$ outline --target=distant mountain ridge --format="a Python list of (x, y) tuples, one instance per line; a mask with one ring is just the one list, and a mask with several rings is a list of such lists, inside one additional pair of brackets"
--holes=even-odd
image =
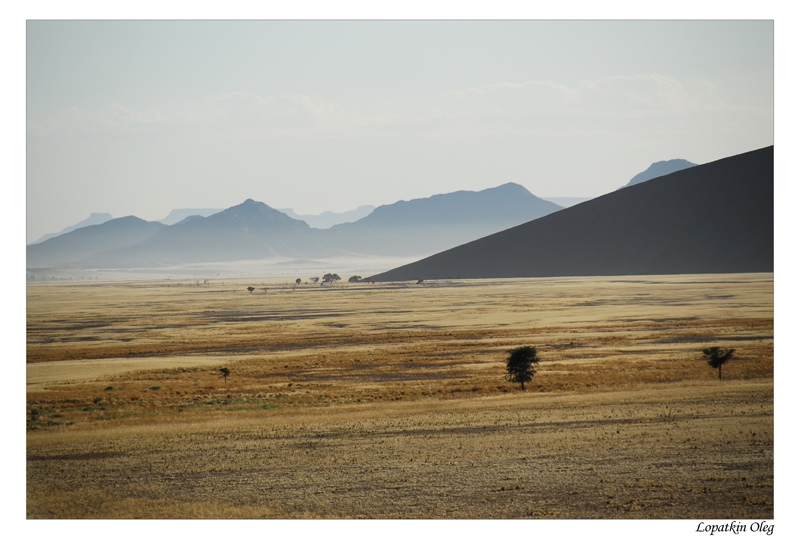
[(327, 229), (338, 224), (356, 221), (369, 215), (376, 207), (372, 205), (362, 205), (356, 209), (339, 213), (327, 211), (317, 215), (301, 215), (297, 213), (292, 209), (277, 209), (295, 219), (302, 220), (309, 224), (312, 228), (323, 229)]
[[(560, 209), (557, 205), (538, 198), (519, 185), (510, 183), (478, 192), (461, 191), (382, 206), (356, 222), (336, 225), (329, 229), (316, 229), (260, 202), (249, 199), (241, 204), (207, 216), (194, 215), (168, 226), (154, 222), (147, 233), (117, 241), (97, 238), (106, 228), (92, 230), (92, 234), (66, 235), (58, 242), (47, 241), (35, 248), (28, 247), (28, 266), (65, 265), (98, 268), (130, 268), (174, 265), (188, 263), (249, 260), (281, 257), (304, 258), (357, 255), (423, 255), (439, 248), (449, 247)], [(74, 245), (70, 253), (57, 245), (67, 241)], [(79, 245), (82, 240), (92, 244)]]
[(165, 217), (157, 221), (166, 225), (172, 225), (192, 216), (198, 216), (207, 217), (222, 211), (224, 209), (214, 208), (183, 208), (179, 209), (174, 209)]
[(508, 183), (480, 191), (460, 191), (380, 206), (367, 216), (355, 222), (333, 226), (331, 230), (333, 243), (347, 252), (404, 255), (436, 251), (454, 246), (560, 210), (560, 206), (536, 197), (523, 187), (515, 183)]
[(96, 254), (84, 260), (86, 264), (99, 267), (128, 267), (258, 259), (282, 256), (313, 256), (330, 255), (337, 253), (335, 249), (326, 247), (318, 230), (313, 230), (308, 225), (262, 203), (249, 199), (242, 203), (206, 217), (196, 216), (187, 218), (171, 226), (165, 227), (141, 243)]
[[(354, 221), (369, 214), (375, 207), (371, 205), (362, 205), (356, 209), (339, 213), (326, 211), (318, 215), (299, 215), (292, 209), (277, 209), (295, 219), (304, 221), (314, 228), (325, 229), (337, 224)], [(221, 208), (182, 208), (171, 210), (167, 216), (156, 221), (166, 225), (172, 225), (190, 217), (199, 216), (206, 217), (225, 210)], [(110, 213), (91, 213), (90, 217), (59, 232), (49, 233), (29, 244), (36, 244), (82, 227), (99, 224), (114, 219)]]
[(403, 280), (626, 275), (756, 272), (772, 272), (774, 267), (773, 150), (772, 146), (703, 165), (691, 167), (629, 187), (434, 255), (416, 262), (367, 278), (372, 281), (399, 281)]
[(82, 227), (40, 243), (27, 246), (27, 266), (71, 265), (78, 264), (85, 259), (113, 249), (132, 246), (147, 240), (166, 226), (157, 222), (147, 222), (135, 216), (129, 216), (110, 220), (99, 224)]
[[(284, 258), (305, 259), (356, 256), (423, 256), (445, 251), (530, 222), (549, 217), (563, 210), (561, 206), (535, 196), (519, 184), (508, 183), (479, 191), (460, 191), (392, 203), (372, 209), (365, 205), (359, 209), (369, 213), (356, 221), (337, 224), (328, 229), (319, 229), (269, 206), (251, 199), (227, 209), (180, 209), (172, 211), (164, 221), (178, 220), (169, 225), (159, 222), (146, 222), (136, 217), (126, 217), (83, 227), (28, 247), (28, 266), (34, 268), (67, 266), (91, 268), (137, 268), (207, 262), (218, 262)], [(667, 171), (676, 161), (664, 161), (654, 164), (631, 181)], [(595, 199), (578, 204), (570, 209), (592, 205)], [(686, 160), (676, 164), (683, 166), (697, 167)], [(637, 222), (626, 234), (636, 233)], [(625, 206), (614, 209), (625, 212)], [(550, 242), (560, 240), (555, 235)], [(580, 241), (580, 236), (569, 239)]]
[(113, 219), (112, 215), (109, 213), (104, 213), (92, 212), (89, 217), (73, 225), (69, 226), (58, 232), (50, 233), (46, 234), (31, 244), (37, 244), (47, 240), (70, 232), (80, 228), (103, 223)]
[(644, 171), (634, 176), (623, 188), (638, 184), (666, 175), (696, 166), (696, 164), (683, 159), (674, 159), (670, 160), (656, 162), (652, 164)]

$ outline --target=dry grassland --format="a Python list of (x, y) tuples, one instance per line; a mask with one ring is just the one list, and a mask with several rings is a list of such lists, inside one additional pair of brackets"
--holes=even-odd
[[(396, 284), (340, 284), (330, 287), (227, 280), (199, 286), (173, 281), (36, 283), (27, 286), (27, 516), (35, 518), (773, 518), (773, 279), (771, 274), (498, 280)], [(541, 361), (526, 393), (503, 380), (506, 351), (527, 343), (537, 347)], [(739, 358), (723, 366), (723, 382), (702, 359), (701, 348), (713, 345), (735, 347)], [(224, 366), (232, 372), (226, 381), (218, 371)]]

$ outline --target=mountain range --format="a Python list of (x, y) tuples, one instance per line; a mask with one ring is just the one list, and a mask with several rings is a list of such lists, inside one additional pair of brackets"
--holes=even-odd
[(65, 234), (80, 228), (103, 223), (113, 219), (112, 215), (109, 213), (102, 213), (92, 212), (89, 217), (58, 232), (50, 233), (44, 235), (32, 243), (31, 244), (40, 243), (57, 236)]
[[(299, 215), (291, 208), (278, 210), (297, 220), (304, 221), (314, 228), (325, 229), (337, 224), (354, 221), (366, 216), (374, 210), (374, 205), (363, 205), (354, 210), (337, 213), (330, 211), (326, 211), (318, 215)], [(181, 208), (171, 210), (169, 214), (157, 222), (167, 225), (173, 225), (191, 216), (209, 216), (221, 212), (222, 208)], [(82, 227), (100, 224), (113, 219), (111, 213), (91, 213), (89, 217), (58, 232), (49, 233), (34, 241), (30, 244), (36, 244)]]
[(170, 226), (165, 226), (143, 241), (129, 246), (102, 251), (81, 260), (79, 264), (89, 267), (118, 268), (130, 268), (203, 262), (216, 262), (261, 259), (276, 257), (312, 257), (336, 255), (339, 251), (326, 245), (321, 230), (312, 229), (304, 222), (293, 218), (260, 202), (249, 199), (242, 203), (206, 217), (192, 216)]
[(336, 225), (330, 229), (330, 240), (344, 251), (352, 253), (402, 256), (440, 251), (560, 210), (560, 206), (536, 197), (523, 187), (514, 183), (506, 184), (477, 192), (461, 191), (380, 206), (367, 216), (355, 222)]
[[(134, 216), (105, 220), (111, 215), (95, 214), (101, 223), (84, 226), (27, 247), (27, 267), (126, 268), (164, 267), (192, 263), (290, 258), (301, 259), (357, 256), (422, 256), (436, 254), (403, 271), (381, 274), (376, 279), (408, 278), (473, 277), (498, 274), (595, 274), (683, 270), (683, 265), (666, 264), (652, 252), (654, 243), (670, 244), (680, 250), (681, 233), (688, 230), (690, 235), (683, 244), (700, 259), (704, 255), (690, 244), (712, 238), (710, 233), (720, 221), (720, 202), (751, 215), (738, 198), (733, 205), (725, 181), (703, 189), (706, 179), (676, 180), (681, 177), (704, 177), (721, 164), (697, 166), (687, 161), (664, 161), (635, 176), (626, 188), (566, 209), (537, 197), (515, 182), (477, 192), (461, 191), (363, 209), (365, 217), (323, 230), (252, 199), (224, 210), (178, 209), (161, 222), (147, 222)], [(517, 240), (522, 241), (511, 249), (537, 252), (535, 263), (528, 257), (502, 253), (501, 243), (511, 245)], [(704, 212), (714, 223), (697, 224), (694, 217)], [(457, 255), (458, 268), (441, 262), (446, 256)], [(679, 206), (694, 208), (679, 215), (665, 212)], [(652, 178), (676, 166), (681, 169), (657, 180)], [(485, 252), (474, 250), (475, 259), (469, 259), (476, 244), (489, 245)], [(762, 237), (764, 229), (750, 226), (750, 232)], [(748, 207), (758, 206), (758, 195)], [(591, 260), (606, 257), (605, 264)], [(658, 195), (644, 195), (658, 188)], [(658, 233), (653, 230), (656, 223), (662, 228)], [(768, 178), (771, 189), (771, 158)], [(767, 210), (759, 205), (758, 215)]]
[(89, 268), (136, 268), (204, 262), (221, 262), (285, 257), (302, 258), (360, 255), (424, 255), (441, 248), (449, 248), (510, 226), (559, 210), (559, 206), (538, 198), (519, 185), (508, 184), (478, 192), (456, 192), (379, 207), (357, 222), (337, 225), (329, 229), (317, 229), (263, 203), (249, 199), (238, 205), (207, 216), (193, 215), (171, 225), (145, 221), (133, 216), (114, 219), (99, 225), (88, 226), (27, 247), (27, 267), (66, 266)]
[(166, 225), (173, 225), (191, 216), (202, 216), (204, 217), (212, 215), (222, 211), (224, 209), (216, 208), (183, 208), (179, 209), (174, 209), (164, 218), (157, 221)]
[(366, 279), (377, 282), (411, 280), (528, 277), (759, 272), (772, 272), (774, 251), (773, 150), (771, 146), (702, 165), (694, 166), (631, 186), (386, 272)]
[(313, 228), (322, 229), (327, 229), (335, 225), (358, 220), (367, 216), (376, 208), (372, 205), (362, 205), (356, 209), (339, 213), (327, 211), (317, 215), (303, 215), (296, 213), (292, 208), (287, 208), (277, 209), (295, 219), (304, 221)]
[[(376, 208), (372, 205), (362, 205), (356, 209), (339, 213), (327, 211), (317, 215), (307, 215), (299, 214), (290, 208), (279, 208), (278, 210), (297, 220), (305, 221), (311, 228), (328, 229), (335, 225), (353, 222), (357, 221), (367, 216)], [(646, 170), (634, 176), (626, 186), (641, 182), (694, 165), (688, 161), (681, 159), (668, 160), (654, 163)], [(182, 208), (172, 210), (168, 215), (157, 222), (167, 225), (172, 225), (190, 216), (208, 216), (222, 211), (222, 208)], [(58, 232), (49, 233), (29, 244), (41, 243), (51, 238), (68, 233), (79, 228), (103, 223), (114, 218), (108, 213), (92, 213), (89, 217)], [(546, 197), (541, 199), (553, 203), (561, 208), (572, 206), (591, 199), (586, 197)]]
[(82, 227), (39, 243), (27, 246), (27, 267), (84, 265), (86, 260), (107, 251), (134, 246), (150, 238), (167, 226), (157, 222), (147, 222), (135, 216), (127, 216), (106, 221), (101, 224)]

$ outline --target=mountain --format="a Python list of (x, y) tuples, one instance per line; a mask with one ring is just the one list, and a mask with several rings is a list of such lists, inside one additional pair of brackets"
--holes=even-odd
[(326, 211), (318, 215), (299, 215), (292, 209), (277, 209), (295, 219), (302, 220), (309, 224), (312, 228), (323, 229), (327, 229), (338, 224), (356, 221), (370, 214), (376, 207), (372, 205), (363, 205), (354, 210), (338, 213)]
[(540, 199), (519, 185), (509, 183), (478, 192), (462, 191), (381, 206), (355, 222), (334, 225), (331, 229), (316, 229), (260, 202), (249, 199), (239, 205), (205, 216), (194, 214), (198, 210), (182, 210), (169, 213), (174, 217), (188, 215), (177, 223), (166, 225), (157, 222), (149, 223), (135, 219), (148, 230), (137, 235), (127, 233), (118, 237), (71, 232), (55, 243), (53, 238), (28, 251), (29, 266), (77, 265), (89, 268), (131, 268), (189, 263), (236, 261), (281, 257), (304, 258), (356, 255), (422, 255), (468, 241), (562, 209), (557, 205)]
[(80, 228), (103, 223), (113, 219), (112, 215), (108, 213), (100, 213), (92, 212), (89, 217), (73, 225), (63, 229), (59, 232), (47, 234), (30, 244), (37, 244), (47, 240), (70, 232)]
[(134, 216), (128, 216), (107, 221), (103, 223), (79, 228), (65, 234), (57, 236), (40, 243), (27, 246), (27, 267), (34, 267), (62, 265), (73, 265), (86, 258), (104, 251), (130, 246), (143, 242), (157, 233), (166, 226), (155, 222), (147, 222)]
[(481, 237), (560, 210), (560, 206), (537, 197), (518, 184), (508, 183), (503, 185), (477, 192), (461, 191), (391, 204), (377, 207), (372, 213), (356, 222), (336, 225), (329, 230), (331, 243), (350, 253), (400, 256), (431, 253)]
[(638, 174), (631, 179), (628, 184), (624, 185), (623, 188), (635, 185), (659, 177), (696, 166), (695, 164), (683, 159), (672, 159), (674, 160), (661, 161), (651, 164), (646, 170)]
[(308, 225), (262, 203), (249, 199), (242, 203), (206, 217), (197, 215), (189, 217), (176, 224), (163, 228), (139, 244), (96, 254), (83, 260), (87, 265), (101, 267), (136, 267), (201, 262), (212, 262), (263, 259), (275, 257), (325, 256), (338, 254), (337, 250), (327, 245), (321, 231), (311, 229)]
[(772, 146), (706, 164), (689, 168), (617, 191), (529, 222), (369, 278), (373, 281), (393, 281), (427, 279), (626, 275), (703, 273), (773, 272), (774, 237), (773, 220), (773, 150)]

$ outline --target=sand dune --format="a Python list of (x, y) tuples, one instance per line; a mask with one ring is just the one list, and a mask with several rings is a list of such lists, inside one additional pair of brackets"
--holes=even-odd
[(452, 279), (518, 277), (771, 272), (773, 268), (773, 146), (681, 171), (615, 192), (372, 277), (373, 281), (396, 281), (418, 279)]

